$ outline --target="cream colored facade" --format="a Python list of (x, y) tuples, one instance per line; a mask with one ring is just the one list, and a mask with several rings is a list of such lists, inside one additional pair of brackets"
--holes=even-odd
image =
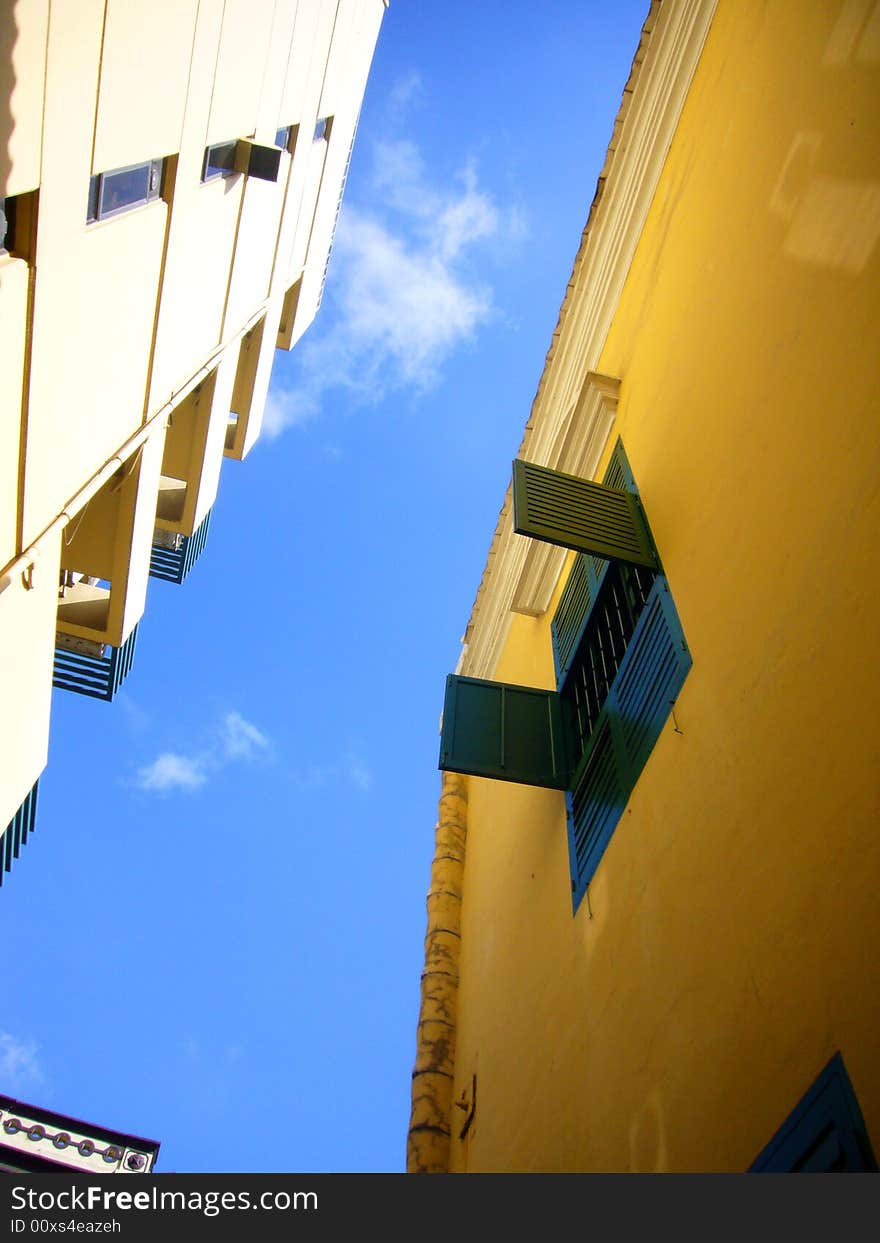
[(17, 0), (4, 6), (0, 98), (0, 193), (8, 228), (0, 259), (0, 685), (4, 687), (0, 750), (0, 827), (12, 823), (46, 764), (55, 645), (104, 659), (127, 643), (144, 611), (152, 548), (196, 537), (215, 500), (223, 458), (244, 459), (259, 436), (275, 348), (292, 349), (317, 312), (363, 93), (385, 5), (384, 0), (66, 0)]

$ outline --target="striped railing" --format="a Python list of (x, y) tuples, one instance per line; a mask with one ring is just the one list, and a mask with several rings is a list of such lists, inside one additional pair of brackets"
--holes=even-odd
[(182, 583), (201, 554), (206, 544), (210, 524), (211, 510), (192, 536), (178, 536), (177, 547), (171, 548), (157, 542), (152, 546), (149, 572), (151, 576), (170, 582), (178, 584)]
[(133, 662), (138, 626), (132, 632), (120, 647), (107, 646), (103, 656), (95, 656), (56, 646), (53, 673), (53, 686), (95, 698), (111, 701), (129, 673)]
[(10, 872), (14, 860), (19, 857), (21, 848), (35, 829), (38, 781), (28, 794), (0, 839), (0, 887), (3, 883), (4, 873)]

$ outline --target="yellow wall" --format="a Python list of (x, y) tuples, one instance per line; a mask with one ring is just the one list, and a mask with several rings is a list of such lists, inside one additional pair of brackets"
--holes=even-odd
[[(176, 153), (180, 148), (198, 0), (151, 0), (148, 5), (131, 4), (130, 0), (107, 0), (92, 171), (100, 172)], [(157, 81), (161, 81), (161, 90), (156, 89)]]
[[(805, 5), (798, 0), (721, 0), (598, 370), (622, 379), (617, 420), (695, 662), (675, 707), (681, 734), (668, 721), (576, 916), (572, 919), (563, 797), (552, 792), (471, 778), (455, 1095), (478, 1073), (478, 1107), (467, 1141), (453, 1140), (453, 1169), (736, 1170), (747, 1168), (836, 1049), (842, 1052), (876, 1149), (880, 1147), (880, 981), (873, 947), (880, 941), (877, 712), (880, 705), (878, 554), (880, 451), (880, 293), (878, 136), (880, 59), (864, 19), (845, 33), (854, 5)], [(549, 628), (553, 605), (542, 619), (516, 617), (495, 678), (552, 686)]]

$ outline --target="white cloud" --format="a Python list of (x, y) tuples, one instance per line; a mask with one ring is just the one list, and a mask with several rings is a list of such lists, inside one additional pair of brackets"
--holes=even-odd
[(404, 140), (375, 143), (368, 205), (343, 205), (324, 307), (312, 334), (299, 343), (285, 382), (279, 369), (268, 399), (263, 428), (270, 441), (285, 429), (315, 418), (330, 390), (344, 389), (347, 405), (379, 401), (388, 391), (406, 389), (419, 393), (437, 384), (452, 353), (474, 340), (479, 329), (493, 314), (492, 290), (478, 268), (481, 251), (487, 246), (510, 248), (523, 240), (525, 222), (515, 209), (501, 210), (478, 182), (477, 166), (470, 161), (442, 186), (432, 184), (417, 146)]
[(0, 1081), (3, 1085), (3, 1090), (13, 1093), (25, 1091), (44, 1082), (44, 1076), (37, 1057), (37, 1045), (32, 1041), (21, 1041), (8, 1032), (0, 1032)]
[(223, 746), (225, 754), (228, 758), (251, 758), (257, 751), (267, 749), (270, 741), (260, 730), (235, 711), (225, 714), (223, 725)]
[(395, 81), (389, 92), (387, 101), (392, 109), (397, 112), (402, 111), (421, 95), (422, 81), (421, 77), (416, 70), (410, 70)]
[(189, 755), (171, 751), (163, 752), (151, 763), (138, 770), (134, 783), (144, 791), (196, 790), (207, 782), (210, 776), (234, 762), (253, 760), (258, 753), (267, 753), (271, 748), (270, 739), (255, 725), (247, 720), (236, 710), (224, 713), (218, 727), (211, 731), (213, 736), (209, 746), (197, 753)]
[(323, 788), (331, 785), (338, 786), (344, 782), (353, 786), (363, 792), (369, 791), (373, 784), (373, 774), (365, 762), (358, 755), (348, 754), (341, 763), (315, 764), (303, 770), (291, 772), (291, 778), (296, 786), (303, 789)]
[(359, 789), (365, 792), (369, 790), (373, 784), (373, 774), (363, 761), (355, 757), (350, 757), (348, 764), (347, 775), (349, 780)]
[(204, 760), (171, 752), (162, 752), (153, 763), (142, 768), (138, 771), (136, 783), (141, 789), (163, 791), (174, 789), (194, 790), (204, 784), (207, 779)]

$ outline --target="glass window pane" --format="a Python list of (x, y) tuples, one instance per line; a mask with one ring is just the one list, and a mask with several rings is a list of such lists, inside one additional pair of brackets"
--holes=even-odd
[(146, 201), (149, 189), (150, 165), (144, 164), (134, 168), (121, 170), (117, 172), (103, 174), (100, 199), (100, 216), (104, 217), (125, 207), (133, 206)]
[(275, 140), (275, 146), (279, 147), (285, 150), (288, 148), (290, 136), (290, 126), (281, 128), (276, 131)]
[(216, 176), (229, 174), (235, 172), (235, 159), (237, 142), (233, 141), (228, 143), (220, 144), (207, 148), (205, 156), (205, 167), (203, 175), (203, 180)]

